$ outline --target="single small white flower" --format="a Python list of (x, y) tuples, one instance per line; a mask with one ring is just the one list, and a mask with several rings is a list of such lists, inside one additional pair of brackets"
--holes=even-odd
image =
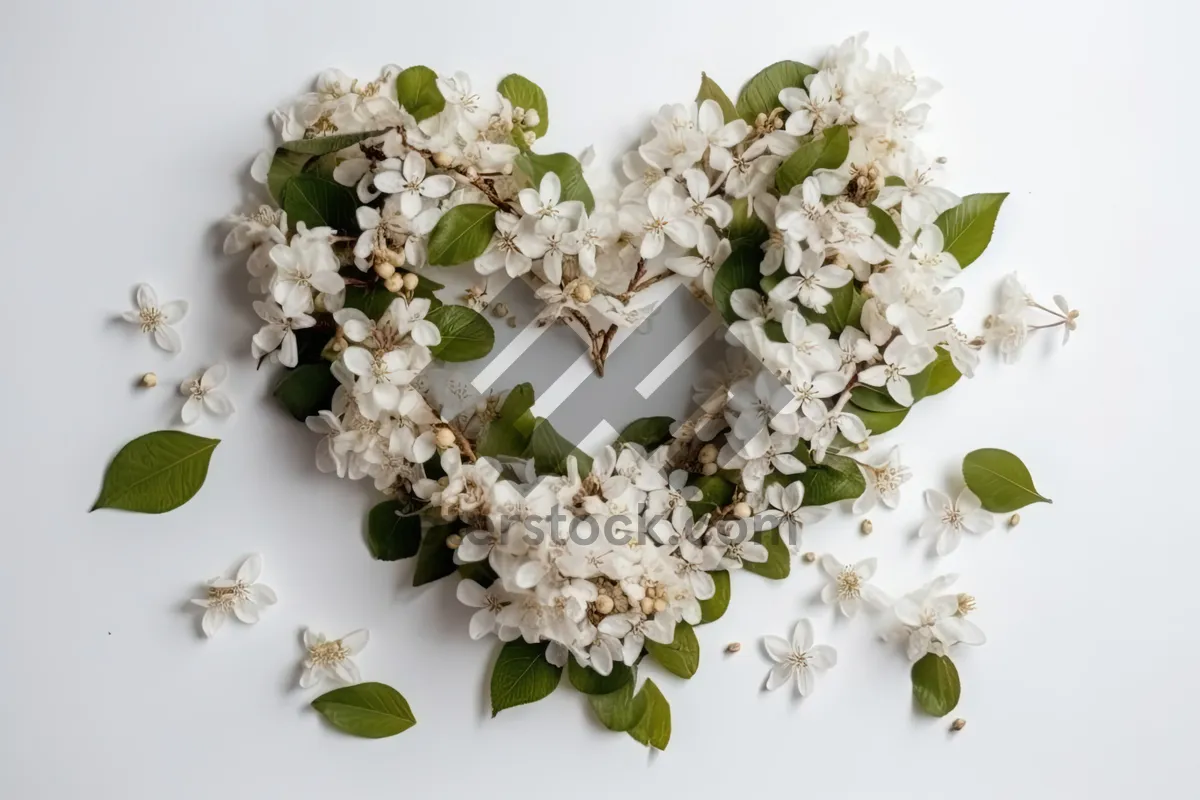
[(155, 342), (161, 349), (177, 354), (182, 348), (182, 343), (178, 334), (171, 326), (185, 317), (188, 310), (188, 304), (181, 300), (171, 301), (160, 305), (154, 290), (149, 284), (142, 283), (136, 287), (137, 310), (124, 312), (122, 316), (126, 321), (139, 325), (142, 332), (152, 334)]
[(233, 413), (235, 409), (231, 400), (219, 388), (224, 382), (227, 376), (227, 368), (222, 364), (216, 364), (204, 371), (200, 376), (185, 380), (180, 387), (181, 393), (187, 398), (181, 412), (182, 422), (186, 425), (191, 425), (199, 419), (202, 407), (214, 415), (225, 417)]
[(771, 635), (763, 636), (763, 643), (768, 655), (775, 664), (768, 675), (765, 686), (767, 690), (774, 690), (793, 680), (800, 696), (810, 695), (814, 688), (814, 671), (827, 669), (836, 665), (837, 658), (836, 649), (826, 645), (814, 645), (813, 627), (808, 619), (801, 619), (795, 626), (790, 642), (780, 637)]
[(562, 186), (559, 176), (553, 172), (548, 172), (542, 177), (538, 191), (531, 188), (522, 189), (518, 194), (518, 200), (526, 215), (534, 219), (540, 230), (550, 221), (565, 220), (573, 226), (580, 218), (584, 210), (583, 204), (578, 201), (561, 201)]
[(919, 373), (935, 360), (936, 354), (933, 349), (925, 345), (913, 345), (903, 338), (896, 338), (886, 349), (883, 354), (885, 364), (869, 367), (858, 374), (858, 378), (861, 383), (877, 387), (885, 386), (891, 398), (902, 406), (912, 406), (914, 399), (908, 377)]
[(351, 657), (360, 652), (368, 644), (369, 632), (364, 629), (355, 630), (339, 639), (330, 641), (322, 634), (306, 629), (303, 636), (303, 640), (307, 653), (303, 663), (304, 668), (299, 681), (301, 687), (306, 689), (314, 686), (324, 677), (345, 684), (355, 684), (361, 680), (359, 669)]
[(771, 291), (773, 297), (784, 299), (797, 298), (800, 304), (819, 313), (824, 313), (833, 296), (829, 290), (844, 286), (853, 279), (853, 274), (845, 268), (831, 264), (823, 264), (823, 255), (812, 250), (804, 251), (797, 263), (796, 274), (783, 279)]
[(1057, 294), (1052, 297), (1055, 304), (1061, 312), (1062, 324), (1064, 329), (1063, 340), (1064, 345), (1069, 341), (1070, 335), (1077, 327), (1077, 320), (1080, 314), (1078, 310), (1071, 309), (1064, 296)]
[(454, 188), (454, 180), (448, 175), (426, 175), (426, 162), (423, 156), (415, 151), (410, 151), (405, 157), (399, 170), (393, 169), (382, 170), (375, 176), (374, 183), (376, 188), (385, 193), (399, 195), (401, 212), (410, 219), (415, 219), (424, 209), (424, 198), (440, 198), (449, 194)]
[(899, 487), (911, 478), (911, 471), (901, 463), (899, 447), (893, 447), (880, 463), (857, 462), (866, 482), (866, 489), (855, 501), (852, 509), (854, 514), (863, 514), (873, 509), (880, 500), (887, 508), (895, 509), (899, 502)]
[(428, 348), (436, 347), (441, 341), (441, 330), (432, 322), (426, 319), (431, 307), (430, 298), (414, 298), (410, 300), (403, 297), (399, 297), (390, 304), (388, 312), (399, 335), (408, 334), (415, 343)]
[(257, 622), (262, 609), (277, 602), (276, 594), (270, 587), (257, 582), (262, 573), (262, 556), (255, 554), (247, 558), (238, 569), (233, 579), (218, 577), (208, 581), (205, 598), (191, 599), (192, 604), (206, 608), (201, 625), (204, 635), (211, 638), (222, 626), (231, 613), (244, 623), (253, 624)]
[(822, 600), (828, 604), (836, 603), (843, 614), (848, 617), (854, 617), (864, 602), (875, 608), (884, 608), (890, 604), (890, 598), (881, 590), (869, 583), (876, 570), (876, 559), (870, 558), (858, 562), (852, 565), (844, 565), (832, 556), (826, 555), (821, 558), (821, 565), (830, 580), (821, 593)]
[(994, 527), (995, 520), (993, 515), (983, 510), (979, 498), (968, 488), (964, 488), (955, 500), (934, 489), (925, 490), (925, 500), (930, 513), (918, 532), (921, 537), (936, 537), (936, 551), (940, 557), (957, 549), (964, 531), (983, 535)]
[(805, 490), (803, 482), (796, 480), (786, 486), (774, 483), (766, 487), (766, 498), (771, 507), (759, 517), (764, 528), (777, 528), (779, 536), (794, 549), (799, 546), (800, 537), (805, 526), (814, 524), (825, 518), (832, 510), (828, 507), (804, 507), (803, 502)]
[(497, 630), (497, 615), (503, 608), (511, 603), (511, 598), (498, 581), (485, 588), (473, 580), (465, 579), (458, 583), (456, 593), (458, 600), (466, 606), (478, 609), (472, 616), (469, 623), (469, 634), (471, 638), (477, 640)]
[(515, 215), (500, 211), (494, 217), (496, 230), (485, 252), (475, 259), (475, 267), (480, 274), (489, 275), (503, 269), (509, 276), (514, 278), (529, 272), (532, 266), (532, 258), (521, 251), (517, 240), (521, 230), (521, 219)]
[(279, 363), (286, 367), (295, 367), (298, 362), (297, 342), (295, 330), (308, 328), (315, 325), (315, 319), (306, 313), (295, 311), (282, 307), (272, 299), (264, 301), (254, 301), (252, 305), (255, 311), (266, 324), (252, 338), (252, 354), (256, 359), (277, 352), (276, 357)]

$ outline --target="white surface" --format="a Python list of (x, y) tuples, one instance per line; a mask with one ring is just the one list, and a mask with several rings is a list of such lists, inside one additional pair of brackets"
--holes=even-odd
[[(3, 554), (0, 558), (0, 796), (25, 800), (247, 797), (685, 796), (1091, 797), (1188, 796), (1197, 712), (1196, 533), (1190, 325), (1196, 289), (1195, 45), (1184, 38), (1198, 20), (1179, 3), (665, 3), (325, 2), (11, 1), (0, 34), (0, 204), (7, 341), (3, 387)], [(993, 247), (962, 279), (983, 313), (987, 290), (1016, 268), (1040, 297), (1061, 291), (1084, 311), (1080, 332), (1065, 351), (1039, 344), (1017, 368), (995, 366), (914, 414), (897, 435), (916, 474), (899, 512), (874, 515), (876, 534), (864, 539), (846, 515), (817, 530), (809, 546), (844, 558), (880, 555), (880, 585), (899, 592), (942, 569), (961, 571), (991, 642), (961, 653), (963, 733), (912, 713), (905, 660), (875, 640), (866, 619), (848, 624), (809, 602), (820, 585), (816, 569), (799, 564), (787, 583), (736, 575), (730, 613), (701, 631), (703, 666), (690, 683), (653, 673), (673, 705), (671, 748), (656, 757), (590, 721), (583, 699), (565, 687), (546, 701), (488, 719), (486, 685), (493, 645), (469, 641), (450, 581), (417, 591), (407, 587), (411, 566), (372, 562), (359, 538), (368, 492), (319, 475), (311, 465), (312, 439), (272, 407), (247, 351), (253, 324), (239, 266), (219, 257), (214, 221), (239, 205), (244, 167), (266, 140), (264, 114), (329, 64), (369, 77), (385, 61), (466, 70), (483, 82), (516, 70), (542, 83), (551, 103), (550, 147), (578, 151), (591, 142), (610, 158), (660, 103), (693, 97), (702, 68), (730, 91), (770, 60), (815, 60), (826, 45), (869, 27), (876, 47), (902, 46), (918, 69), (943, 81), (930, 129), (959, 192), (1010, 190)], [(179, 378), (217, 359), (229, 360), (239, 413), (228, 424), (202, 423), (195, 432), (222, 437), (207, 487), (184, 509), (161, 517), (87, 511), (108, 458), (127, 439), (171, 422)], [(1018, 452), (1056, 504), (1027, 509), (1021, 527), (970, 540), (940, 565), (908, 538), (921, 514), (920, 489), (947, 486), (966, 450), (994, 444)], [(421, 723), (401, 737), (371, 743), (334, 734), (306, 707), (313, 694), (293, 688), (302, 625), (337, 635), (365, 625), (373, 637), (360, 662), (367, 677), (396, 685), (410, 700)], [(205, 642), (186, 602), (198, 583), (257, 550), (282, 601), (254, 629), (234, 624)], [(758, 691), (767, 668), (757, 637), (786, 630), (805, 613), (842, 659), (807, 702)], [(182, 355), (172, 360), (110, 317), (128, 307), (130, 286), (141, 279), (192, 303)], [(163, 383), (150, 393), (132, 387), (147, 369)], [(732, 639), (747, 645), (737, 657), (720, 653)]]

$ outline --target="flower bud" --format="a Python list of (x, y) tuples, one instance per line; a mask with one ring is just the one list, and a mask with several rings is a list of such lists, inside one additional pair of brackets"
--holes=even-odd
[(574, 289), (572, 293), (573, 298), (580, 304), (586, 304), (592, 299), (594, 294), (593, 289), (588, 283), (579, 283)]
[(643, 597), (640, 603), (640, 609), (644, 615), (649, 616), (654, 612), (654, 606), (655, 602), (653, 598), (649, 597)]
[(714, 443), (706, 443), (701, 449), (698, 455), (698, 459), (701, 464), (708, 464), (715, 463), (718, 455), (718, 449)]
[(513, 172), (513, 166), (511, 163), (507, 163), (502, 166), (501, 171), (502, 175), (511, 175)]
[(665, 612), (668, 606), (667, 601), (661, 597), (654, 600), (653, 606), (655, 613), (660, 613)]
[(467, 167), (465, 171), (466, 175), (469, 179), (474, 180), (478, 178), (478, 169), (472, 165)]
[(527, 145), (528, 146), (532, 147), (535, 142), (536, 142), (537, 138), (536, 134), (530, 130), (525, 130), (523, 136), (523, 137)]
[(148, 372), (141, 377), (140, 384), (146, 388), (152, 388), (156, 386), (158, 382), (157, 375), (153, 372)]
[(961, 718), (956, 718), (950, 726), (950, 730), (955, 732), (960, 731), (964, 728), (966, 724), (965, 720)]
[(1009, 518), (1008, 523), (1010, 527), (1015, 527), (1020, 523), (1021, 519), (1019, 513), (1015, 513)]
[(803, 554), (803, 560), (808, 563), (812, 563), (816, 561), (816, 554), (810, 551)]
[(613, 598), (607, 595), (600, 595), (593, 604), (594, 607), (597, 612), (604, 615), (611, 613), (613, 611), (615, 604)]
[(399, 293), (403, 288), (403, 278), (398, 274), (393, 274), (384, 280), (384, 287), (390, 292), (395, 293)]
[(752, 511), (749, 505), (746, 502), (742, 501), (734, 505), (733, 512), (734, 516), (740, 519), (744, 519), (748, 518), (752, 515)]
[(725, 651), (730, 654), (739, 652), (743, 646), (738, 642), (734, 642), (726, 645)]
[(863, 535), (870, 535), (873, 531), (873, 522), (869, 519), (864, 519), (861, 524), (860, 529)]
[(450, 534), (445, 540), (448, 547), (453, 550), (458, 548), (462, 542), (462, 537), (458, 534)]
[(433, 155), (432, 160), (435, 165), (441, 168), (449, 167), (453, 162), (454, 158), (450, 153), (444, 152), (438, 152)]
[(419, 283), (419, 277), (416, 273), (408, 272), (403, 277), (403, 287), (405, 291), (411, 292), (415, 290)]
[(536, 109), (528, 109), (524, 111), (522, 124), (527, 127), (537, 127), (540, 122), (540, 115)]
[(709, 463), (703, 464), (701, 471), (704, 476), (711, 476), (716, 474), (718, 470), (718, 466), (714, 461)]
[(455, 445), (456, 441), (456, 436), (453, 430), (448, 427), (440, 427), (436, 434), (436, 443), (439, 448), (443, 449), (447, 449)]
[(387, 261), (375, 264), (374, 270), (379, 277), (386, 280), (391, 277), (396, 273), (396, 269), (394, 265)]

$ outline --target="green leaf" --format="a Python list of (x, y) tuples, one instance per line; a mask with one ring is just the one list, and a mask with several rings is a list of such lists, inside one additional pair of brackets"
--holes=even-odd
[(277, 204), (282, 205), (285, 186), (290, 179), (300, 174), (313, 157), (308, 154), (291, 151), (282, 146), (276, 149), (268, 171), (267, 186), (270, 194)]
[(722, 110), (724, 120), (727, 124), (739, 116), (734, 104), (728, 96), (715, 81), (708, 77), (706, 73), (702, 72), (700, 87), (696, 97), (698, 107), (706, 100), (714, 100)]
[(874, 234), (882, 239), (892, 247), (898, 247), (901, 240), (901, 233), (895, 222), (887, 211), (872, 203), (867, 208), (868, 216), (875, 224)]
[(963, 474), (966, 484), (979, 498), (984, 509), (996, 513), (1008, 513), (1036, 502), (1053, 503), (1036, 491), (1030, 472), (1017, 456), (1007, 451), (993, 448), (986, 448), (969, 452), (963, 460)]
[(310, 228), (327, 226), (344, 233), (358, 233), (358, 226), (356, 216), (358, 201), (354, 190), (328, 178), (313, 173), (303, 173), (290, 178), (283, 186), (282, 206), (288, 217), (289, 225), (295, 227), (296, 222), (303, 222)]
[(697, 518), (729, 504), (732, 500), (736, 487), (732, 482), (719, 475), (705, 476), (696, 474), (688, 483), (701, 490), (701, 497), (689, 504), (694, 516)]
[(735, 290), (746, 288), (761, 293), (760, 284), (761, 277), (760, 268), (762, 254), (758, 246), (745, 243), (735, 249), (717, 271), (713, 285), (713, 298), (715, 306), (727, 323), (733, 324), (741, 319), (732, 309), (730, 297)]
[(567, 475), (567, 458), (573, 455), (576, 459), (580, 476), (588, 475), (592, 468), (592, 459), (559, 434), (546, 419), (538, 419), (535, 425), (528, 448), (523, 455), (527, 458), (533, 458), (536, 470), (539, 475), (548, 474)]
[(413, 586), (420, 586), (437, 580), (455, 572), (454, 551), (447, 545), (447, 538), (458, 531), (454, 525), (439, 525), (428, 528), (422, 537), (416, 556), (416, 564), (413, 577)]
[(669, 644), (665, 645), (646, 639), (645, 646), (651, 657), (666, 669), (679, 677), (687, 679), (695, 674), (699, 665), (700, 652), (698, 640), (691, 625), (683, 620), (676, 624), (674, 640)]
[(504, 643), (493, 669), (491, 679), (491, 695), (492, 717), (496, 716), (501, 710), (538, 701), (554, 691), (561, 679), (562, 668), (549, 663), (544, 656), (549, 642), (530, 644), (521, 639)]
[(855, 406), (866, 410), (883, 413), (890, 413), (904, 410), (907, 408), (893, 400), (885, 387), (877, 387), (861, 384), (854, 387), (851, 391), (851, 398)]
[(805, 487), (803, 506), (820, 506), (860, 496), (866, 488), (865, 479), (857, 463), (848, 457), (828, 453), (822, 463), (813, 462), (802, 446), (795, 454), (807, 465), (807, 470), (798, 476)]
[(476, 450), (479, 455), (488, 456), (521, 456), (528, 448), (533, 429), (532, 416), (529, 411), (534, 402), (534, 392), (531, 383), (525, 383), (513, 388), (508, 394), (500, 409), (498, 417), (489, 422), (480, 437)]
[(319, 411), (330, 408), (333, 395), (339, 384), (327, 363), (301, 364), (287, 372), (273, 390), (273, 395), (296, 420), (303, 422), (310, 416), (317, 415)]
[(539, 186), (542, 178), (546, 173), (553, 172), (558, 175), (562, 187), (561, 200), (580, 201), (590, 214), (594, 209), (595, 203), (594, 197), (583, 175), (583, 168), (574, 156), (564, 153), (542, 155), (530, 152), (523, 152), (516, 158), (516, 166), (531, 182), (535, 188)]
[(599, 720), (609, 730), (620, 732), (630, 731), (645, 715), (648, 705), (648, 696), (640, 692), (635, 695), (635, 675), (631, 674), (631, 679), (619, 689), (611, 693), (600, 695), (589, 695), (588, 701)]
[(489, 587), (498, 577), (497, 573), (492, 569), (487, 560), (484, 561), (463, 563), (458, 565), (456, 570), (459, 576), (463, 579), (469, 579), (474, 581), (484, 588)]
[(733, 214), (728, 231), (728, 237), (733, 251), (744, 245), (759, 249), (769, 236), (769, 232), (765, 224), (757, 215), (750, 213), (747, 198), (737, 198), (732, 203)]
[(776, 173), (776, 186), (781, 195), (786, 195), (796, 186), (800, 185), (818, 169), (836, 169), (844, 163), (848, 155), (849, 147), (849, 136), (845, 126), (838, 125), (826, 128), (820, 136), (802, 145), (780, 165)]
[(804, 309), (804, 316), (808, 317), (810, 322), (826, 325), (834, 336), (840, 335), (843, 330), (851, 324), (853, 312), (859, 293), (855, 286), (855, 282), (852, 280), (843, 286), (829, 290), (832, 296), (832, 300), (826, 307), (825, 313), (818, 313), (808, 309)]
[(759, 113), (769, 114), (776, 108), (780, 108), (779, 94), (784, 88), (795, 87), (804, 88), (804, 78), (818, 71), (814, 68), (799, 62), (791, 61), (780, 61), (765, 68), (749, 80), (742, 88), (737, 101), (736, 111), (744, 120), (753, 125)]
[(776, 528), (753, 534), (752, 541), (762, 544), (768, 550), (768, 558), (766, 562), (754, 563), (747, 561), (743, 561), (742, 565), (745, 570), (773, 580), (780, 580), (786, 578), (790, 574), (791, 554), (788, 546)]
[(339, 730), (355, 736), (378, 739), (396, 735), (412, 727), (417, 721), (406, 699), (396, 689), (381, 683), (369, 682), (334, 689), (313, 700), (311, 705)]
[(481, 204), (463, 204), (453, 208), (441, 217), (430, 234), (428, 242), (428, 260), (432, 266), (456, 266), (473, 260), (485, 251), (495, 230), (494, 218), (496, 211), (494, 207)]
[(975, 194), (964, 197), (962, 203), (940, 215), (935, 223), (942, 231), (944, 238), (944, 250), (955, 257), (961, 268), (967, 267), (982, 254), (990, 242), (998, 212), (1008, 193), (993, 193), (989, 194)]
[(346, 286), (345, 307), (357, 309), (361, 311), (372, 320), (378, 320), (387, 311), (397, 295), (387, 290), (381, 280), (368, 287), (352, 286)]
[(514, 107), (537, 110), (539, 118), (539, 123), (530, 129), (540, 138), (544, 136), (548, 129), (548, 109), (546, 97), (543, 91), (537, 84), (518, 74), (510, 74), (501, 80), (497, 88), (498, 92), (510, 101)]
[(488, 355), (494, 346), (495, 334), (494, 330), (485, 318), (477, 312), (465, 306), (443, 306), (429, 312), (426, 318), (438, 328), (441, 334), (441, 342), (430, 349), (433, 356), (448, 362), (462, 362), (475, 360)]
[(701, 608), (701, 624), (712, 622), (720, 618), (726, 611), (730, 600), (731, 590), (730, 577), (727, 570), (718, 570), (710, 573), (715, 585), (715, 592), (711, 598), (699, 601)]
[(163, 430), (141, 436), (129, 442), (116, 454), (105, 473), (100, 494), (91, 509), (112, 508), (144, 513), (163, 513), (183, 505), (197, 493), (205, 481), (212, 453), (220, 440), (201, 437), (179, 431)]
[(603, 695), (610, 694), (634, 682), (634, 674), (632, 669), (623, 663), (617, 662), (612, 665), (612, 670), (608, 676), (601, 675), (592, 668), (581, 666), (574, 657), (570, 657), (567, 668), (569, 681), (580, 692), (589, 695)]
[(948, 657), (929, 653), (913, 664), (911, 675), (914, 698), (926, 713), (939, 717), (944, 716), (955, 708), (960, 698), (961, 690), (959, 677), (956, 667)]
[(637, 444), (650, 451), (671, 440), (670, 428), (674, 422), (674, 418), (663, 416), (640, 418), (626, 426), (622, 431), (618, 440), (618, 444), (625, 443)]
[[(647, 679), (636, 696), (644, 698), (645, 708), (639, 719), (628, 731), (629, 735), (643, 744), (664, 751), (669, 742), (671, 731), (671, 720), (669, 703), (652, 680)], [(635, 696), (635, 705), (639, 702)]]
[(957, 383), (963, 375), (952, 362), (949, 352), (943, 348), (938, 347), (936, 360), (924, 371), (928, 373), (923, 397), (929, 397), (945, 391)]
[(437, 74), (431, 69), (424, 66), (412, 66), (400, 72), (395, 81), (397, 100), (418, 122), (440, 113), (445, 108), (445, 100), (437, 86)]
[(866, 427), (870, 430), (872, 435), (880, 435), (889, 431), (901, 424), (909, 412), (909, 408), (893, 412), (877, 412), (859, 407), (852, 402), (845, 409), (861, 419)]
[(417, 554), (422, 540), (420, 516), (415, 514), (403, 514), (403, 506), (397, 500), (388, 500), (378, 504), (371, 509), (368, 515), (368, 547), (373, 558), (377, 560), (390, 561), (408, 558)]
[(281, 149), (295, 153), (313, 156), (321, 156), (337, 152), (367, 139), (384, 135), (387, 130), (376, 130), (357, 133), (341, 134), (289, 141), (282, 144)]

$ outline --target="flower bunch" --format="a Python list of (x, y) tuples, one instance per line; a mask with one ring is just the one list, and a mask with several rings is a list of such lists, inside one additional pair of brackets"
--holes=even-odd
[[(871, 60), (860, 35), (831, 49), (816, 68), (794, 61), (776, 62), (749, 80), (735, 102), (705, 75), (695, 101), (666, 105), (652, 118), (638, 147), (621, 158), (622, 181), (595, 194), (584, 174), (589, 158), (535, 152), (550, 118), (543, 90), (523, 76), (509, 75), (493, 90), (477, 89), (467, 75), (389, 66), (367, 84), (331, 70), (306, 94), (274, 115), (283, 142), (251, 168), (275, 202), (232, 218), (225, 250), (245, 253), (262, 328), (252, 339), (252, 354), (288, 368), (275, 394), (319, 435), (317, 466), (346, 479), (370, 478), (387, 498), (369, 514), (371, 553), (385, 561), (416, 556), (415, 584), (459, 574), (458, 599), (475, 610), (468, 626), (472, 638), (495, 635), (505, 642), (491, 677), (494, 710), (538, 699), (553, 690), (564, 667), (605, 724), (661, 748), (670, 708), (650, 680), (633, 695), (634, 669), (646, 653), (683, 678), (695, 672), (700, 654), (693, 627), (721, 616), (728, 601), (731, 569), (786, 578), (802, 532), (848, 500), (860, 514), (879, 501), (892, 508), (909, 473), (894, 455), (862, 461), (855, 454), (903, 421), (914, 405), (973, 375), (990, 340), (1009, 358), (1037, 327), (1075, 327), (1078, 314), (1056, 297), (1057, 312), (1036, 304), (1012, 278), (979, 337), (959, 327), (963, 291), (951, 282), (987, 248), (1004, 194), (958, 195), (939, 185), (945, 159), (929, 157), (916, 143), (938, 84), (916, 75), (902, 55)], [(544, 305), (536, 323), (569, 325), (583, 336), (600, 375), (618, 329), (638, 326), (654, 307), (645, 291), (660, 283), (685, 284), (727, 322), (730, 363), (697, 383), (694, 415), (670, 425), (655, 417), (632, 422), (614, 445), (586, 455), (534, 415), (531, 385), (484, 397), (441, 365), (486, 357), (495, 335), (474, 304), (447, 305), (435, 269), (463, 264), (486, 276), (528, 281)], [(943, 657), (947, 646), (977, 638), (954, 616), (939, 582), (903, 599), (893, 610), (913, 655)], [(876, 562), (845, 566), (829, 557), (821, 561), (833, 581), (825, 597), (848, 613), (889, 602), (868, 584)], [(776, 648), (777, 686), (809, 658), (810, 627)], [(1042, 499), (1032, 488), (1014, 500), (1011, 487), (977, 489), (964, 463), (964, 476), (987, 512)], [(1015, 469), (1002, 451), (977, 451), (986, 473)], [(1027, 324), (1030, 308), (1055, 316), (1047, 325)], [(945, 525), (961, 523), (951, 507)]]

